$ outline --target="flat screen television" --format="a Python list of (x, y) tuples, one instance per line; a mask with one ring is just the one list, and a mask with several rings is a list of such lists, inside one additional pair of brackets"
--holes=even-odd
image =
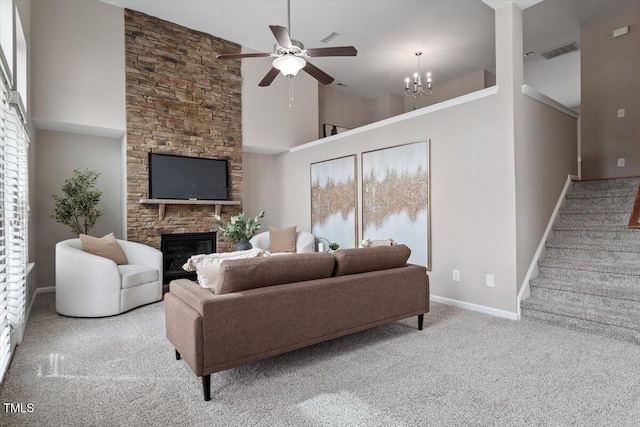
[(228, 164), (226, 160), (200, 158), (163, 154), (149, 153), (149, 198), (154, 199), (207, 200), (228, 200), (228, 187), (227, 172)]

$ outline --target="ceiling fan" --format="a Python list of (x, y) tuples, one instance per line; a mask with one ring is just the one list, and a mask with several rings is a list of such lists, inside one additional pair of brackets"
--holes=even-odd
[(282, 26), (274, 25), (269, 26), (277, 42), (272, 53), (221, 54), (217, 55), (216, 59), (231, 59), (246, 58), (271, 57), (275, 58), (273, 62), (272, 67), (259, 84), (261, 87), (269, 86), (275, 79), (280, 71), (286, 77), (291, 78), (295, 76), (301, 69), (324, 85), (330, 84), (335, 79), (307, 61), (308, 58), (317, 57), (342, 56), (356, 56), (357, 52), (356, 48), (352, 46), (348, 46), (305, 49), (303, 44), (296, 40), (290, 38), (290, 0), (287, 1), (288, 13), (288, 29)]

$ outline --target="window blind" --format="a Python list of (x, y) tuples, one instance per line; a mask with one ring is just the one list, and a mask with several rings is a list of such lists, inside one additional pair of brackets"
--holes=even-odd
[(0, 99), (0, 293), (0, 382), (4, 376), (10, 359), (10, 334), (12, 329), (18, 327), (24, 321), (26, 293), (28, 180), (28, 139), (18, 114), (9, 101), (10, 94), (5, 90), (1, 90)]

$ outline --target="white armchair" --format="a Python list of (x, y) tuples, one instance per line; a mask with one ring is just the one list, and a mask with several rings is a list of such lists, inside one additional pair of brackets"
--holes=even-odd
[(56, 310), (59, 314), (76, 317), (101, 317), (119, 314), (139, 306), (161, 300), (162, 296), (162, 252), (148, 246), (139, 243), (117, 240), (122, 249), (129, 264), (119, 265), (109, 259), (84, 252), (78, 238), (59, 242), (56, 246)]
[[(304, 231), (296, 231), (296, 253), (306, 253), (315, 252), (315, 237), (310, 232)], [(254, 236), (250, 241), (253, 248), (257, 248), (269, 251), (270, 243), (269, 232), (263, 232)]]

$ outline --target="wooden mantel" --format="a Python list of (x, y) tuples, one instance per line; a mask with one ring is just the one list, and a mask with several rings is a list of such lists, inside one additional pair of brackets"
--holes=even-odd
[(187, 200), (165, 199), (140, 199), (140, 204), (145, 204), (158, 205), (158, 210), (159, 220), (163, 222), (165, 215), (166, 205), (204, 205), (215, 206), (215, 215), (220, 215), (221, 210), (223, 205), (240, 205), (241, 201), (217, 200)]

